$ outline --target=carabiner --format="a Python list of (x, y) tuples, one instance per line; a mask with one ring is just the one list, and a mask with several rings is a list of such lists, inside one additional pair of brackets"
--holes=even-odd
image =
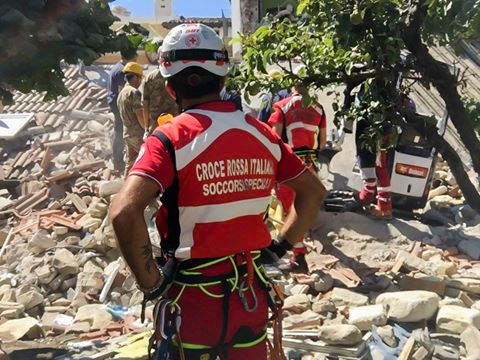
[[(252, 286), (244, 287), (245, 285), (245, 280), (240, 283), (238, 290), (240, 301), (241, 301), (243, 305), (245, 310), (250, 313), (256, 311), (256, 310), (258, 306), (258, 302), (256, 294)], [(244, 294), (244, 290), (246, 291), (248, 288), (252, 294), (253, 300), (254, 301), (252, 307), (250, 307)]]

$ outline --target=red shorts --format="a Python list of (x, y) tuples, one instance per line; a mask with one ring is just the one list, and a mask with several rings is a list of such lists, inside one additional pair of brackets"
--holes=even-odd
[[(186, 359), (215, 359), (218, 354), (223, 359), (233, 360), (254, 359), (262, 360), (267, 358), (267, 352), (266, 339), (258, 336), (265, 333), (268, 319), (268, 308), (266, 291), (259, 282), (260, 280), (255, 276), (253, 288), (257, 298), (257, 309), (253, 312), (247, 312), (240, 299), (238, 287), (230, 293), (228, 301), (228, 320), (223, 342), (219, 344), (221, 340), (224, 321), (224, 298), (219, 298), (208, 295), (198, 286), (186, 286), (177, 303), (181, 308), (181, 320), (180, 334)], [(228, 260), (201, 270), (205, 276), (211, 276), (230, 273), (234, 268)], [(224, 294), (223, 285), (212, 285), (203, 288), (212, 294)], [(175, 299), (184, 286), (174, 284), (167, 295), (171, 299)], [(252, 305), (254, 301), (251, 291), (247, 289), (244, 293), (248, 304)], [(237, 347), (232, 343), (242, 344), (245, 346)], [(206, 348), (198, 350), (198, 345)], [(214, 349), (220, 344), (220, 350)], [(244, 340), (236, 341), (240, 337)], [(192, 350), (195, 345), (196, 349)]]

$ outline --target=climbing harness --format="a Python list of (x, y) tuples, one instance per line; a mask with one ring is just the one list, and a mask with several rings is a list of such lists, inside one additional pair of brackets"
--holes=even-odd
[[(155, 331), (150, 341), (149, 351), (150, 359), (156, 359), (166, 360), (171, 359), (172, 352), (178, 352), (180, 360), (185, 358), (185, 351), (193, 350), (211, 352), (225, 358), (229, 348), (245, 348), (254, 346), (267, 339), (266, 328), (256, 335), (247, 327), (241, 327), (229, 343), (225, 341), (229, 317), (229, 305), (231, 297), (237, 292), (245, 311), (252, 313), (257, 310), (258, 300), (253, 284), (256, 277), (261, 288), (266, 292), (268, 305), (271, 309), (274, 332), (273, 343), (267, 341), (271, 360), (285, 360), (281, 344), (282, 334), (281, 308), (283, 304), (283, 296), (278, 286), (267, 278), (262, 265), (258, 265), (255, 261), (260, 257), (260, 251), (255, 251), (220, 258), (208, 261), (193, 259), (182, 262), (173, 284), (180, 287), (177, 295), (173, 299), (163, 298), (154, 307), (154, 319)], [(200, 344), (194, 344), (182, 342), (180, 337), (181, 309), (178, 303), (186, 287), (197, 287), (208, 296), (222, 300), (223, 321), (219, 339), (216, 346), (211, 347)], [(200, 271), (222, 262), (230, 262), (233, 270), (226, 274), (207, 276)], [(222, 293), (214, 293), (208, 288), (215, 285), (222, 287)], [(249, 303), (246, 296), (247, 292), (251, 292), (252, 303)], [(155, 350), (155, 358), (150, 357)]]
[(312, 166), (316, 168), (318, 168), (317, 161), (318, 163), (318, 158), (317, 151), (315, 150), (304, 147), (300, 147), (302, 148), (294, 148), (293, 150), (298, 157), (303, 160), (306, 165), (308, 166)]

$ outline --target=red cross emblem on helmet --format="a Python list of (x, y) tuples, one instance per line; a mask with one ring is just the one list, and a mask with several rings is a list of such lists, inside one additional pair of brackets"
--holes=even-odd
[(199, 46), (201, 42), (200, 37), (196, 34), (191, 34), (185, 38), (185, 43), (187, 47), (197, 47)]

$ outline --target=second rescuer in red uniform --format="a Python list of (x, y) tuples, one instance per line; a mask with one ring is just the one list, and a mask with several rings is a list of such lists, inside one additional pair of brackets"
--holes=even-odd
[[(317, 170), (316, 165), (317, 151), (321, 150), (325, 147), (326, 141), (326, 117), (323, 107), (319, 104), (305, 107), (302, 102), (302, 97), (306, 94), (307, 90), (305, 87), (299, 85), (292, 87), (292, 96), (286, 98), (274, 104), (274, 111), (267, 122), (273, 129), (284, 141), (290, 145), (295, 153), (302, 158), (309, 169), (316, 173)], [(307, 272), (307, 268), (305, 258), (306, 248), (303, 242), (303, 233), (293, 249), (293, 256), (287, 264), (282, 266), (283, 269), (302, 272)], [(293, 211), (293, 205), (295, 197), (295, 191), (287, 186), (280, 184), (276, 189), (276, 194), (278, 199), (282, 204), (285, 213), (288, 214)], [(298, 73), (300, 67), (295, 70)]]

